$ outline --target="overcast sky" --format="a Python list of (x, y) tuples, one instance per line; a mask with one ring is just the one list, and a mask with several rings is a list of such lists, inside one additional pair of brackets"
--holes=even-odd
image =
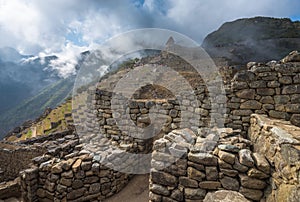
[(122, 32), (138, 28), (164, 28), (173, 30), (186, 35), (201, 44), (204, 37), (209, 33), (220, 27), (224, 22), (246, 17), (262, 16), (283, 17), (289, 17), (295, 20), (300, 18), (300, 0), (258, 0), (254, 1), (246, 0), (83, 0), (0, 0), (0, 47), (10, 46), (15, 48), (23, 54), (48, 55), (55, 53), (59, 56), (59, 53), (66, 58), (71, 56)]

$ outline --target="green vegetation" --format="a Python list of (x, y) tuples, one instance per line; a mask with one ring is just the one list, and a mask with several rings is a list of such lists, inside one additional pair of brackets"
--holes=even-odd
[(127, 69), (128, 68), (132, 69), (134, 66), (139, 60), (138, 58), (133, 58), (135, 59), (130, 59), (126, 61), (121, 64), (120, 64), (119, 68), (121, 69), (119, 70), (123, 69)]
[[(29, 129), (25, 129), (25, 130), (21, 132), (19, 138), (17, 138), (14, 136), (9, 137), (7, 141), (18, 141), (27, 139), (32, 138), (34, 133), (34, 136), (47, 135), (54, 132), (62, 131), (68, 129), (70, 120), (72, 123), (72, 117), (70, 116), (72, 111), (72, 103), (71, 99), (68, 99), (67, 101), (51, 111), (46, 117), (38, 122), (33, 124)], [(55, 123), (55, 126), (52, 126), (51, 123)]]
[[(8, 141), (19, 141), (31, 138), (42, 135), (47, 135), (51, 133), (56, 132), (62, 131), (68, 129), (73, 121), (71, 114), (72, 112), (72, 99), (70, 98), (70, 94), (73, 87), (74, 82), (73, 78), (62, 80), (51, 86), (50, 86), (36, 96), (27, 101), (23, 103), (17, 108), (12, 110), (4, 116), (0, 116), (0, 121), (4, 126), (8, 126), (12, 125), (16, 126), (21, 124), (24, 120), (30, 119), (34, 119), (43, 113), (46, 108), (51, 107), (51, 108), (56, 107), (48, 115), (37, 122), (33, 123), (30, 127), (21, 132), (15, 136), (6, 137)], [(86, 85), (80, 86), (77, 90), (76, 101), (73, 103), (76, 109), (77, 105), (85, 104), (86, 91), (90, 86), (94, 86), (96, 81), (94, 81)], [(115, 73), (124, 69), (133, 68), (139, 59), (137, 58), (127, 60), (120, 64), (116, 70), (112, 70), (101, 79), (106, 78)]]
[[(33, 120), (42, 114), (47, 107), (53, 108), (57, 106), (61, 103), (65, 101), (69, 96), (73, 87), (73, 77), (68, 79), (60, 80), (60, 81), (48, 87), (34, 97), (22, 103), (15, 108), (4, 113), (0, 117), (0, 128), (4, 131), (10, 128), (12, 128), (22, 124), (25, 121), (30, 119)], [(4, 136), (6, 134), (0, 134), (0, 138)]]

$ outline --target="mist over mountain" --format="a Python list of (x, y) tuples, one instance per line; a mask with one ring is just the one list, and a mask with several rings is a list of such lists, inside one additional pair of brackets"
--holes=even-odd
[(24, 58), (27, 58), (31, 56), (29, 56), (21, 55), (18, 51), (13, 48), (9, 47), (2, 47), (4, 48), (0, 48), (0, 61), (5, 62), (17, 62)]
[[(44, 112), (44, 110), (49, 107), (56, 107), (59, 103), (63, 102), (66, 97), (69, 96), (73, 88), (73, 84), (75, 79), (74, 75), (70, 75), (62, 78), (60, 70), (52, 67), (54, 61), (59, 59), (56, 55), (41, 57), (37, 56), (23, 55), (14, 49), (7, 47), (0, 49), (0, 92), (1, 93), (0, 100), (0, 136), (6, 133), (14, 127), (29, 119), (34, 119)], [(84, 55), (89, 53), (82, 53), (79, 57), (83, 59)], [(75, 65), (74, 69), (75, 72), (79, 67)]]
[(287, 18), (277, 19), (279, 18), (261, 17), (256, 17), (254, 18), (239, 19), (232, 22), (225, 23), (217, 30), (208, 35), (204, 40), (202, 46), (212, 57), (222, 57), (228, 59), (231, 64), (244, 64), (251, 61), (255, 61), (264, 62), (272, 60), (278, 60), (282, 58), (290, 52), (294, 50), (300, 50), (300, 22), (296, 21), (294, 22)]
[(32, 60), (28, 60), (29, 56), (24, 56), (20, 54), (15, 50), (11, 48), (0, 49), (0, 90), (1, 94), (0, 101), (1, 104), (0, 109), (0, 113), (7, 109), (19, 103), (23, 100), (35, 95), (41, 90), (52, 83), (56, 82), (61, 79), (57, 75), (53, 70), (47, 68), (51, 59), (55, 59), (55, 56), (47, 57), (43, 59), (37, 58)]
[[(0, 112), (1, 116), (0, 125), (0, 134), (4, 134), (16, 126), (28, 119), (33, 119), (41, 114), (48, 107), (55, 107), (59, 103), (63, 102), (65, 98), (69, 96), (74, 84), (76, 73), (84, 63), (87, 57), (93, 58), (93, 50), (88, 50), (77, 54), (74, 50), (63, 55), (40, 56), (24, 55), (12, 48), (6, 47), (0, 49)], [(254, 18), (240, 19), (232, 22), (228, 22), (224, 24), (217, 30), (208, 35), (203, 42), (202, 47), (214, 58), (225, 58), (230, 64), (241, 65), (251, 61), (265, 62), (272, 60), (279, 60), (293, 50), (300, 50), (300, 21), (293, 22), (288, 18), (280, 19), (265, 17), (256, 17)], [(154, 51), (148, 50), (136, 53), (135, 57), (143, 57), (157, 53)], [(113, 71), (118, 65), (125, 61), (121, 60), (105, 70)], [(94, 67), (96, 75), (101, 70)], [(129, 59), (124, 55), (124, 60)]]

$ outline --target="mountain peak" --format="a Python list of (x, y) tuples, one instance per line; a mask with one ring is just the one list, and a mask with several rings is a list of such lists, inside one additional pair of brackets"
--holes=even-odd
[(224, 23), (220, 28), (206, 37), (203, 42), (202, 47), (213, 57), (223, 57), (227, 58), (236, 64), (237, 63), (242, 64), (252, 61), (257, 61), (264, 62), (272, 60), (279, 60), (292, 51), (300, 49), (300, 22), (296, 21), (294, 22), (287, 18), (256, 17), (252, 18), (246, 18)]
[(17, 62), (22, 59), (22, 55), (15, 49), (10, 47), (4, 47), (0, 48), (0, 60), (4, 61), (5, 62)]
[(175, 41), (173, 37), (171, 35), (166, 43), (166, 46), (170, 46), (175, 44)]

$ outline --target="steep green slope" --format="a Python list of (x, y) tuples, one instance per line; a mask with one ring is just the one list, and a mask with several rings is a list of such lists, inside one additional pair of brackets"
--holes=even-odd
[(43, 90), (37, 95), (25, 101), (17, 107), (5, 112), (1, 114), (0, 119), (0, 138), (2, 139), (8, 130), (21, 124), (25, 121), (30, 119), (34, 119), (43, 113), (45, 109), (49, 107), (53, 108), (64, 101), (70, 94), (73, 88), (74, 81), (74, 77), (69, 78), (61, 80), (52, 85), (49, 86)]

